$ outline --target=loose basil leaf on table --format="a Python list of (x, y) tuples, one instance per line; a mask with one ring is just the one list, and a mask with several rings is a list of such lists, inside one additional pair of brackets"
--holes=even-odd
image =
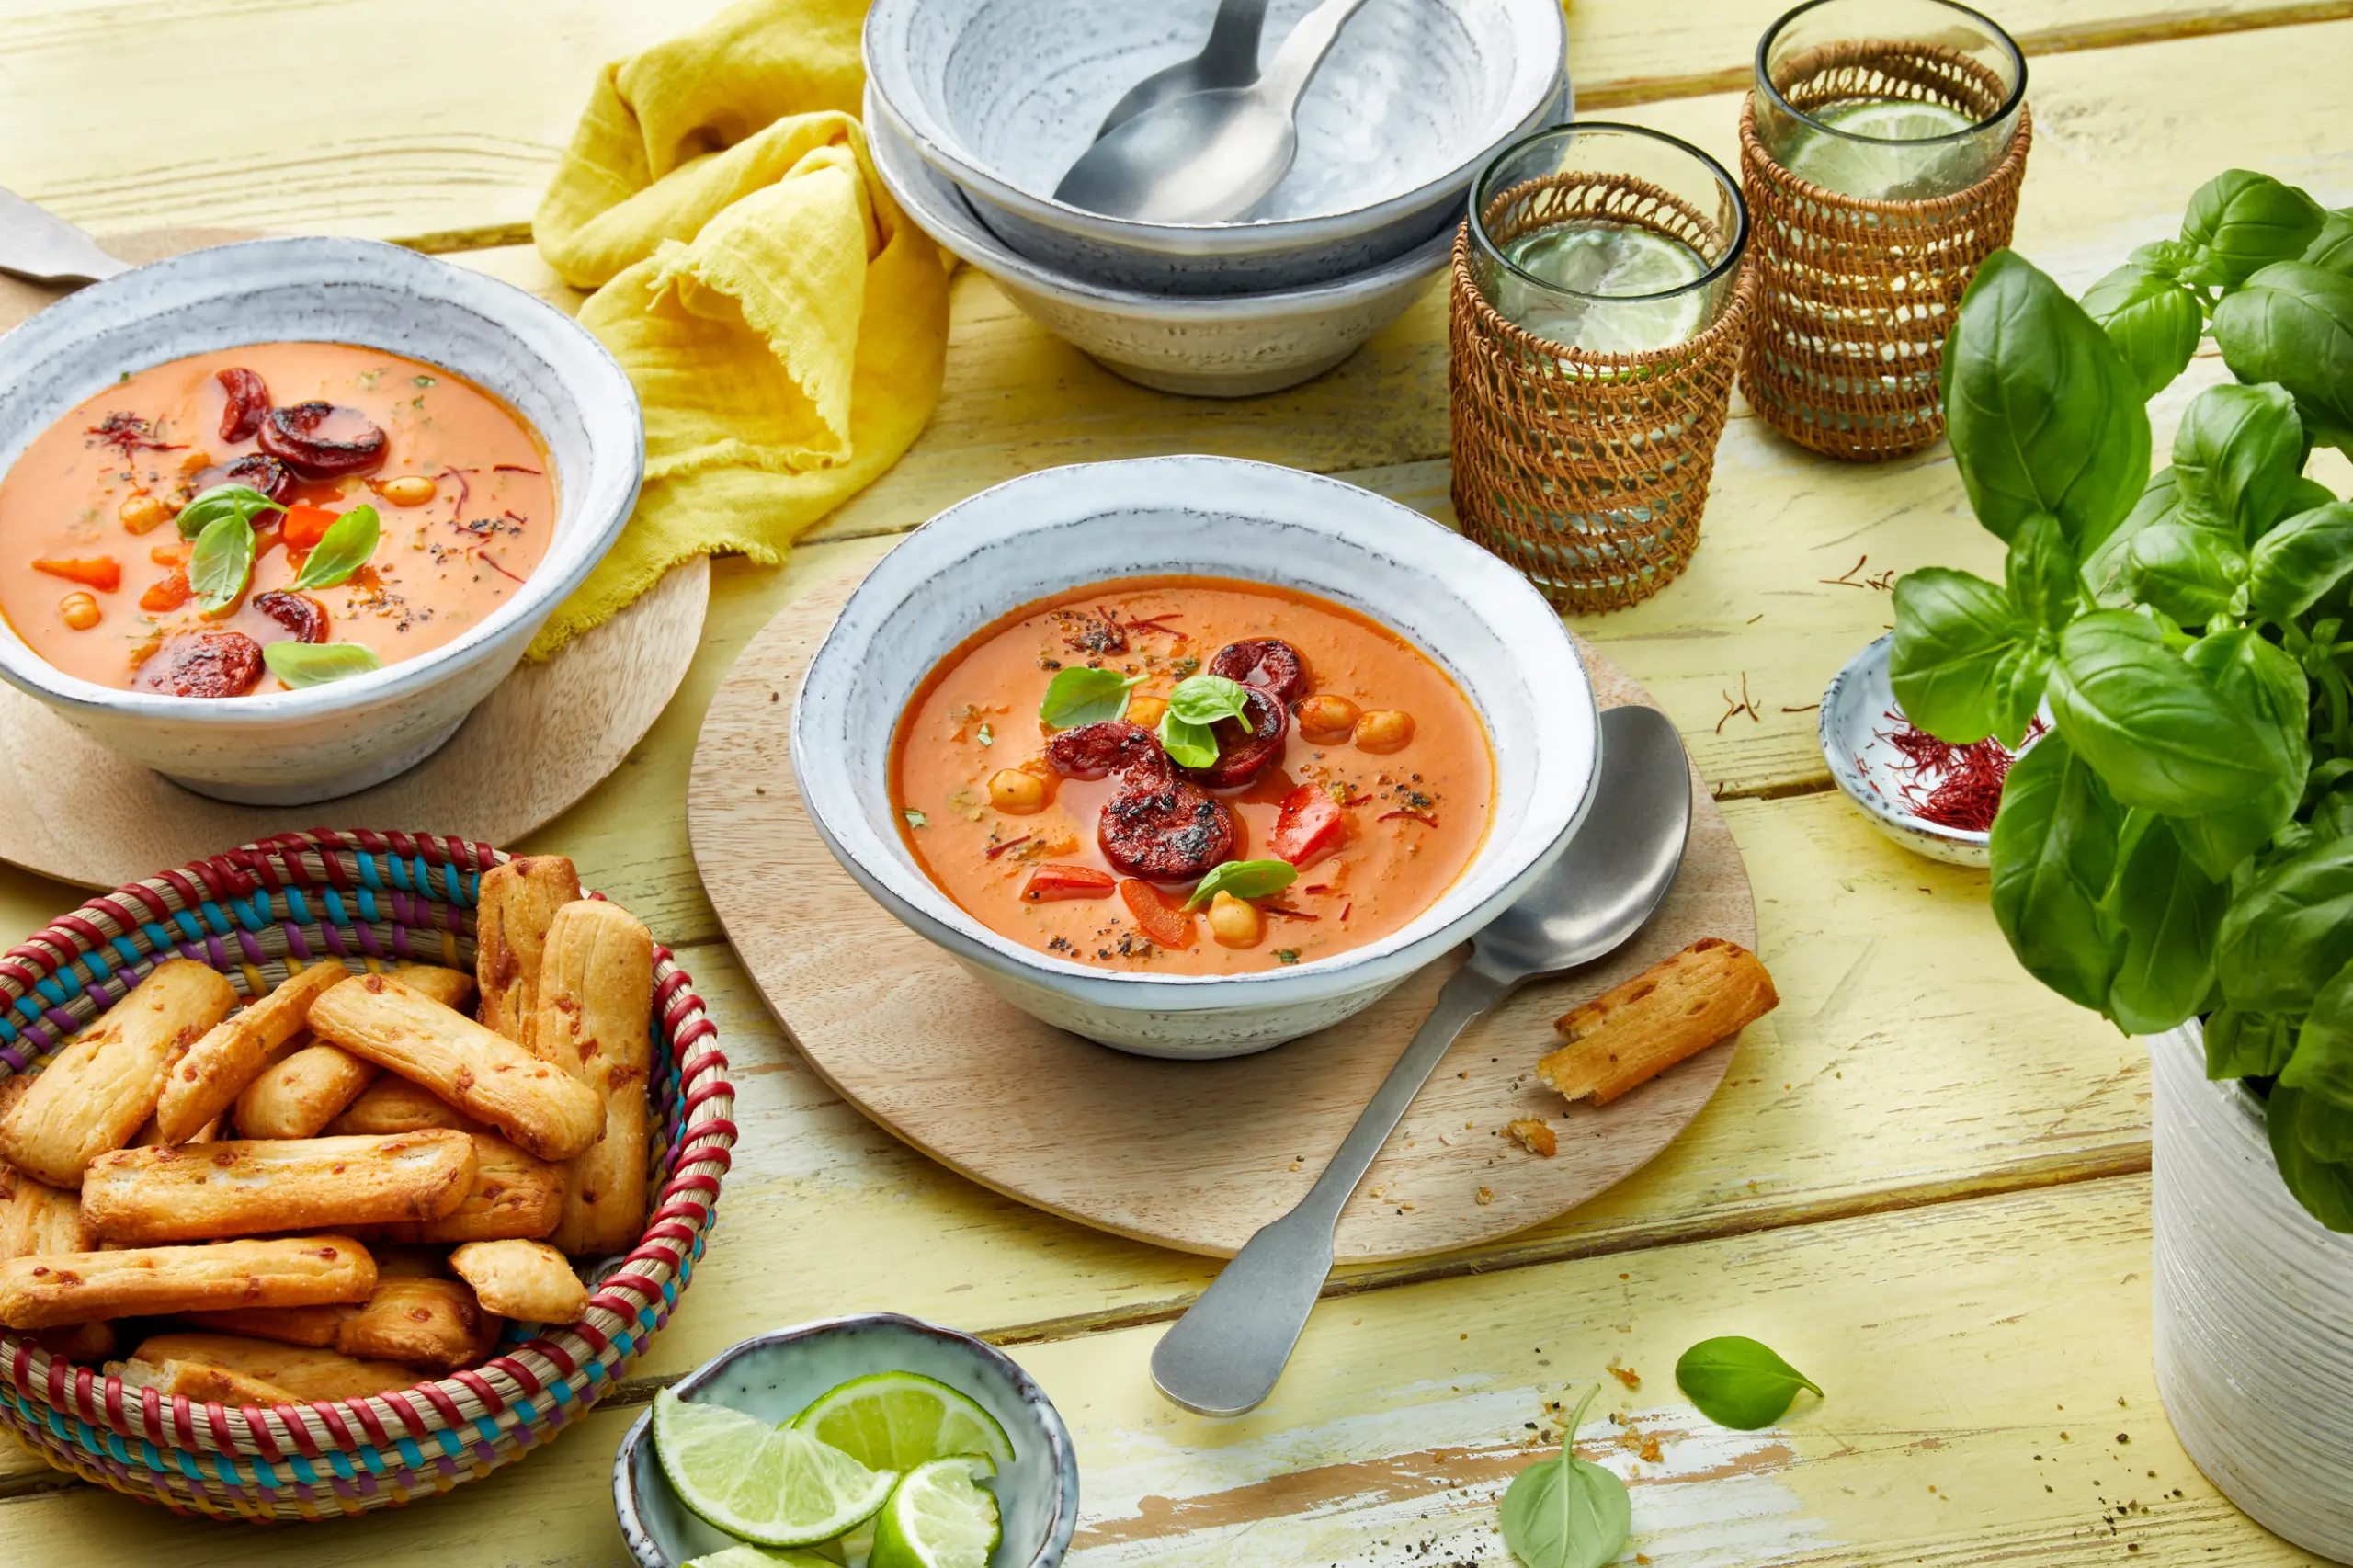
[(2242, 606), (2249, 572), (2247, 555), (2234, 538), (2219, 530), (2170, 519), (2142, 529), (2132, 538), (2125, 557), (2125, 575), (2131, 598), (2154, 607), (2179, 624), (2195, 626)]
[(2050, 734), (2023, 754), (2010, 770), (1990, 836), (1991, 902), (1997, 924), (2024, 968), (2063, 996), (2095, 1010), (2106, 1006), (2122, 954), (2125, 936), (2105, 900), (2115, 873), (2123, 813), (2104, 784), (2059, 734)]
[(2239, 284), (2267, 264), (2299, 257), (2321, 232), (2328, 213), (2307, 194), (2269, 176), (2232, 168), (2206, 183), (2191, 197), (2181, 228), (2181, 239), (2196, 248), (2196, 257), (2181, 274), (2190, 281), (2228, 287)]
[(1703, 1341), (1688, 1349), (1676, 1364), (1676, 1382), (1705, 1415), (1721, 1426), (1753, 1431), (1771, 1425), (1785, 1415), (1802, 1389), (1824, 1398), (1824, 1391), (1766, 1345), (1746, 1336), (1722, 1336)]
[(256, 540), (252, 527), (244, 515), (232, 511), (217, 517), (197, 537), (187, 565), (188, 579), (206, 614), (217, 613), (233, 604), (245, 587), (254, 560)]
[(1575, 1434), (1598, 1389), (1588, 1388), (1564, 1427), (1559, 1454), (1519, 1471), (1501, 1500), (1498, 1521), (1506, 1547), (1529, 1568), (1601, 1568), (1620, 1556), (1631, 1530), (1631, 1498), (1624, 1482), (1608, 1470), (1573, 1455)]
[(2282, 1180), (2305, 1209), (2328, 1229), (2341, 1233), (2353, 1232), (2353, 1164), (2326, 1162), (2312, 1152), (2304, 1125), (2308, 1119), (2317, 1123), (2331, 1119), (2330, 1108), (2290, 1088), (2275, 1085), (2266, 1103), (2266, 1119), (2268, 1141)]
[(1056, 729), (1070, 729), (1124, 716), (1133, 687), (1146, 677), (1141, 675), (1129, 676), (1113, 670), (1084, 666), (1068, 666), (1056, 673), (1048, 685), (1040, 710), (1040, 721)]
[(1996, 732), (1995, 697), (1997, 674), (2004, 657), (2033, 633), (2002, 588), (1967, 573), (1934, 567), (1909, 572), (1894, 585), (1895, 625), (1889, 668), (1894, 694), (1912, 722), (1956, 744), (1972, 743)]
[(2124, 608), (2132, 603), (2129, 576), (2131, 547), (2139, 534), (2159, 525), (2180, 519), (2181, 499), (2170, 467), (2154, 475), (2127, 516), (2086, 559), (2081, 574), (2086, 589), (2101, 608)]
[(2333, 500), (2290, 517), (2256, 542), (2249, 556), (2248, 591), (2253, 607), (2283, 626), (2311, 608), (2353, 573), (2353, 506)]
[(2213, 1010), (2204, 1023), (2208, 1079), (2221, 1082), (2245, 1077), (2274, 1077), (2285, 1067), (2297, 1043), (2297, 1031), (2286, 1019), (2274, 1015), (2249, 1013), (2227, 1007)]
[(2237, 544), (2255, 539), (2283, 515), (2306, 458), (2306, 437), (2292, 397), (2281, 386), (2223, 385), (2207, 389), (2189, 403), (2173, 444), (2172, 468), (2188, 520), (2225, 530)]
[(2353, 364), (2353, 278), (2306, 263), (2290, 261), (2263, 267), (2215, 308), (2211, 327), (2228, 368), (2241, 381), (2253, 383), (2277, 382), (2293, 396), (2313, 438), (2341, 447), (2353, 439), (2353, 377), (2346, 369)]
[(2353, 838), (2327, 838), (2260, 866), (2239, 887), (2216, 935), (2216, 965), (2222, 994), (2230, 1006), (2251, 1011), (2300, 1016), (2309, 1009), (2321, 985), (2353, 960)]
[(181, 510), (176, 520), (182, 538), (193, 540), (200, 536), (210, 525), (225, 517), (239, 517), (249, 524), (263, 513), (286, 510), (284, 506), (259, 491), (246, 485), (231, 483), (213, 486), (198, 494)]
[(2124, 937), (2122, 953), (2109, 992), (2107, 1012), (2121, 1028), (2134, 1034), (2154, 1034), (2177, 1026), (2207, 1006), (2214, 989), (2213, 937), (2229, 899), (2228, 882), (2208, 875), (2186, 852), (2165, 821), (2134, 812), (2112, 900)]
[(2157, 394), (2176, 380), (2192, 358), (2204, 330), (2204, 312), (2198, 293), (2177, 280), (2174, 272), (2130, 261), (2097, 281), (2081, 298), (2083, 308), (2107, 332), (2132, 372), (2144, 398)]
[(382, 660), (365, 644), (345, 642), (308, 643), (290, 640), (267, 644), (263, 650), (264, 662), (271, 673), (290, 687), (299, 689), (323, 685), (383, 668)]
[(2151, 434), (2138, 380), (2105, 331), (2051, 279), (2015, 252), (1998, 250), (1982, 265), (1965, 294), (1946, 347), (1940, 382), (1954, 460), (1980, 523), (2006, 541), (2032, 512), (2051, 512), (2078, 556), (2094, 549), (2129, 511), (2150, 472)]
[(335, 586), (347, 581), (371, 559), (382, 534), (378, 514), (372, 506), (360, 505), (341, 515), (326, 530), (306, 558), (291, 586), (296, 591)]
[(2173, 829), (2187, 854), (2211, 880), (2227, 880), (2239, 863), (2290, 824), (2302, 799), (2311, 765), (2308, 679), (2291, 658), (2250, 628), (2239, 627), (2201, 638), (2184, 653), (2185, 662), (2208, 680), (2226, 703), (2255, 721), (2256, 730), (2277, 748), (2278, 776), (2269, 786), (2246, 801), (2197, 816), (2173, 819)]
[(2100, 610), (2077, 618), (2063, 635), (2050, 686), (2050, 702), (2061, 731), (2082, 758), (2097, 769), (2121, 804), (2166, 815), (2193, 816), (2245, 802), (2274, 784), (2287, 769), (2289, 739), (2230, 705), (2204, 676), (2165, 643), (2157, 626), (2130, 611)]
[(1202, 878), (1183, 906), (1189, 911), (1209, 903), (1220, 891), (1245, 900), (1269, 896), (1290, 886), (1299, 875), (1296, 868), (1287, 861), (1274, 858), (1246, 861), (1226, 861), (1214, 868)]

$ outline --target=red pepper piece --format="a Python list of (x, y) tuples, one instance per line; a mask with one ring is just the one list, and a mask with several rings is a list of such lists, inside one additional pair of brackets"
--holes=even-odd
[(283, 517), (279, 531), (280, 540), (290, 550), (314, 548), (340, 515), (328, 508), (307, 505), (297, 505), (289, 507)]
[(141, 609), (153, 613), (165, 613), (178, 608), (191, 597), (193, 590), (183, 568), (175, 565), (165, 575), (151, 585), (142, 593), (139, 602)]
[(1079, 898), (1101, 898), (1110, 895), (1117, 884), (1116, 879), (1105, 872), (1086, 867), (1051, 864), (1038, 867), (1032, 873), (1021, 894), (1023, 901), (1033, 903)]
[(78, 583), (102, 592), (112, 592), (120, 586), (121, 570), (118, 561), (110, 555), (89, 558), (52, 559), (48, 557), (32, 561), (34, 568), (46, 574)]
[(1154, 944), (1179, 951), (1195, 944), (1195, 917), (1179, 906), (1170, 904), (1153, 885), (1133, 878), (1120, 881), (1119, 892), (1140, 929)]
[(1346, 812), (1321, 786), (1302, 785), (1284, 799), (1268, 845), (1274, 856), (1302, 869), (1338, 848), (1348, 837)]
[(219, 433), (222, 440), (233, 442), (250, 439), (256, 434), (271, 407), (267, 385), (257, 373), (244, 368), (227, 368), (215, 372), (227, 395)]

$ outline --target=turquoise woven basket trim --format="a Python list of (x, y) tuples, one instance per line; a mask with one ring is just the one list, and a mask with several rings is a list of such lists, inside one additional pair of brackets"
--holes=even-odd
[(348, 926), (351, 920), (337, 889), (328, 888), (319, 890), (320, 899), (325, 913), (325, 917), (330, 923), (339, 926)]
[(424, 1455), (413, 1438), (404, 1437), (395, 1439), (395, 1446), (402, 1457), (403, 1468), (409, 1470), (421, 1469), (426, 1462)]
[[(377, 857), (365, 851), (356, 853), (354, 857), (362, 882), (370, 887), (383, 886), (382, 875), (379, 869)], [(404, 873), (396, 858), (388, 858), (392, 865), (395, 885), (404, 885)]]
[(63, 1005), (68, 998), (68, 992), (53, 974), (37, 983), (34, 988), (35, 992), (52, 1005)]
[(548, 1392), (556, 1406), (560, 1407), (569, 1404), (576, 1395), (568, 1381), (559, 1381), (548, 1385)]
[(110, 938), (110, 944), (126, 965), (135, 965), (142, 960), (144, 955), (129, 935), (119, 935)]
[(86, 951), (77, 961), (84, 971), (92, 975), (94, 983), (102, 983), (113, 980), (114, 967), (108, 960), (105, 948), (101, 947)]

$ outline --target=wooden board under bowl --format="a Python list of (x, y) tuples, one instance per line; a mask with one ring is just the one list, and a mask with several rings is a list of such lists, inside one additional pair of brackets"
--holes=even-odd
[[(697, 865), (728, 936), (761, 993), (813, 1068), (854, 1106), (907, 1142), (985, 1186), (1088, 1225), (1189, 1252), (1225, 1256), (1303, 1197), (1467, 951), (1459, 949), (1348, 1021), (1256, 1055), (1211, 1062), (1131, 1056), (1051, 1028), (1001, 1000), (947, 954), (907, 929), (857, 886), (817, 837), (794, 788), (788, 721), (807, 664), (858, 579), (852, 575), (805, 595), (750, 642), (710, 704), (688, 787), (689, 827)], [(1696, 772), (1692, 832), (1680, 876), (1657, 914), (1626, 949), (1566, 979), (1530, 985), (1464, 1032), (1386, 1146), (1339, 1221), (1337, 1253), (1344, 1263), (1433, 1254), (1495, 1239), (1557, 1216), (1620, 1180), (1662, 1150), (1707, 1102), (1730, 1064), (1734, 1042), (1720, 1043), (1605, 1108), (1570, 1107), (1531, 1078), (1558, 1016), (1703, 936), (1755, 946), (1755, 911), (1744, 861)], [(1622, 671), (1579, 642), (1602, 707), (1651, 701)], [(1542, 1116), (1557, 1131), (1558, 1154), (1540, 1159), (1506, 1139), (1502, 1128), (1519, 1116)]]

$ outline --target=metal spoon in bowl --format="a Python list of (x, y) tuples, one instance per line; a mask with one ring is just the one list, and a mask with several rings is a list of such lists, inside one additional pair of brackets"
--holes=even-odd
[(87, 232), (4, 189), (0, 189), (0, 271), (34, 281), (56, 284), (78, 284), (101, 280), (130, 269), (131, 265), (105, 252)]
[(1200, 1415), (1236, 1415), (1253, 1409), (1273, 1390), (1333, 1265), (1335, 1231), (1342, 1209), (1411, 1103), (1464, 1027), (1528, 981), (1594, 962), (1631, 939), (1663, 899), (1680, 867), (1690, 823), (1690, 785), (1685, 752), (1672, 724), (1655, 709), (1620, 706), (1602, 714), (1602, 762), (1595, 805), (1561, 859), (1473, 940), (1472, 958), (1446, 984), (1430, 1017), (1404, 1051), (1312, 1190), (1290, 1212), (1258, 1230), (1159, 1343), (1150, 1362), (1154, 1381), (1168, 1399)]
[(1110, 110), (1096, 134), (1098, 141), (1137, 115), (1176, 97), (1211, 89), (1245, 87), (1256, 79), (1258, 52), (1268, 0), (1222, 0), (1208, 38), (1197, 55), (1148, 75), (1127, 92)]
[(1056, 199), (1117, 218), (1167, 223), (1211, 223), (1240, 218), (1277, 187), (1298, 156), (1296, 108), (1301, 97), (1345, 24), (1367, 0), (1325, 0), (1286, 37), (1263, 74), (1252, 85), (1185, 94), (1144, 111), (1092, 144), (1055, 189)]

